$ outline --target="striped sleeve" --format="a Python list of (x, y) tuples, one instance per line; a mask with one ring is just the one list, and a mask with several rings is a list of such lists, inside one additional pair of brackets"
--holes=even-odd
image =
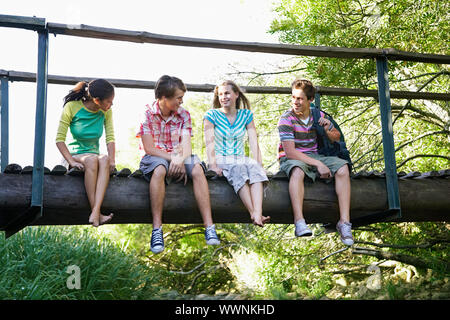
[(251, 110), (247, 109), (247, 115), (246, 124), (245, 124), (246, 126), (253, 121), (253, 112)]
[(279, 132), (280, 140), (283, 141), (290, 141), (290, 140), (294, 141), (294, 129), (291, 121), (288, 116), (282, 115), (278, 123), (277, 127)]
[(205, 113), (204, 118), (205, 119), (209, 121), (214, 125), (215, 125), (215, 120), (214, 111), (215, 110), (211, 109), (209, 110)]
[(106, 143), (107, 144), (115, 141), (114, 131), (113, 118), (112, 113), (112, 109), (109, 109), (105, 114), (105, 123)]

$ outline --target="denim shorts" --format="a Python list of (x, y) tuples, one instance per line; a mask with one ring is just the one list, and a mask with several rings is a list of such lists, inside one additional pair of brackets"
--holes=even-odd
[[(290, 173), (293, 168), (298, 167), (310, 178), (314, 181), (319, 175), (316, 167), (307, 164), (299, 160), (289, 159), (286, 157), (280, 158), (280, 170), (284, 171), (288, 177), (290, 177)], [(337, 157), (331, 156), (325, 156), (317, 154), (306, 154), (310, 157), (320, 161), (329, 168), (333, 176), (343, 166), (348, 163), (347, 161)]]
[[(145, 155), (141, 160), (139, 169), (142, 171), (145, 181), (146, 179), (149, 183), (153, 172), (157, 167), (161, 165), (166, 168), (166, 173), (168, 172), (170, 161), (160, 157), (148, 155)], [(186, 172), (189, 178), (192, 179), (192, 170), (196, 164), (200, 164), (204, 172), (206, 172), (206, 167), (205, 163), (200, 160), (197, 155), (192, 155), (186, 159), (184, 163), (185, 164)], [(166, 183), (169, 183), (170, 179), (166, 176)]]

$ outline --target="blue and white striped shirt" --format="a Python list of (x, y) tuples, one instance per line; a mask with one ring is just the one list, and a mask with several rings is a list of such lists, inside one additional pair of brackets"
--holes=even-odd
[(214, 125), (215, 141), (215, 151), (216, 155), (226, 156), (231, 155), (245, 155), (244, 148), (244, 142), (246, 130), (246, 126), (253, 121), (253, 114), (251, 110), (247, 109), (238, 109), (235, 121), (231, 125), (228, 119), (224, 113), (217, 109), (212, 109), (207, 111), (204, 117)]

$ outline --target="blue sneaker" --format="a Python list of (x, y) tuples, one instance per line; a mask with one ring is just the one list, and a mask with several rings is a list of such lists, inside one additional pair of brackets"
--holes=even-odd
[(207, 227), (205, 231), (205, 239), (207, 244), (210, 245), (219, 245), (220, 243), (220, 241), (218, 237), (215, 229), (215, 225), (214, 225)]
[(158, 228), (160, 229), (153, 229), (151, 239), (151, 251), (156, 254), (157, 254), (163, 251), (164, 249), (164, 244), (162, 227)]

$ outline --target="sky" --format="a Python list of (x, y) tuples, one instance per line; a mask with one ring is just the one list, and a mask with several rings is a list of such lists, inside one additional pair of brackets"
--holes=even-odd
[[(90, 25), (94, 26), (198, 38), (255, 42), (278, 43), (277, 37), (266, 33), (274, 16), (272, 9), (274, 0), (191, 0), (187, 1), (169, 0), (129, 0), (125, 1), (107, 0), (84, 0), (72, 1), (50, 0), (1, 1), (0, 14), (45, 18), (47, 22)], [(50, 34), (48, 72), (54, 75), (78, 76), (156, 81), (163, 73), (181, 78), (186, 83), (208, 83), (213, 84), (230, 77), (227, 73), (235, 71), (233, 66), (242, 71), (249, 71), (256, 67), (275, 65), (284, 57), (279, 55), (216, 49), (193, 48), (92, 39)], [(9, 93), (9, 163), (16, 163), (22, 166), (32, 165), (33, 159), (35, 111), (36, 105), (36, 83), (10, 82)], [(116, 141), (116, 150), (131, 152), (129, 140), (139, 123), (139, 117), (145, 106), (154, 100), (153, 90), (116, 88), (113, 110)], [(2, 45), (0, 52), (0, 69), (29, 72), (37, 72), (37, 33), (33, 31), (0, 27), (0, 37)], [(72, 86), (48, 84), (47, 101), (46, 147), (45, 166), (51, 169), (61, 163), (62, 157), (56, 147), (55, 138), (62, 107), (62, 100)], [(185, 102), (198, 93), (186, 93), (184, 106), (189, 109)], [(104, 137), (101, 141), (101, 152), (106, 152)]]

